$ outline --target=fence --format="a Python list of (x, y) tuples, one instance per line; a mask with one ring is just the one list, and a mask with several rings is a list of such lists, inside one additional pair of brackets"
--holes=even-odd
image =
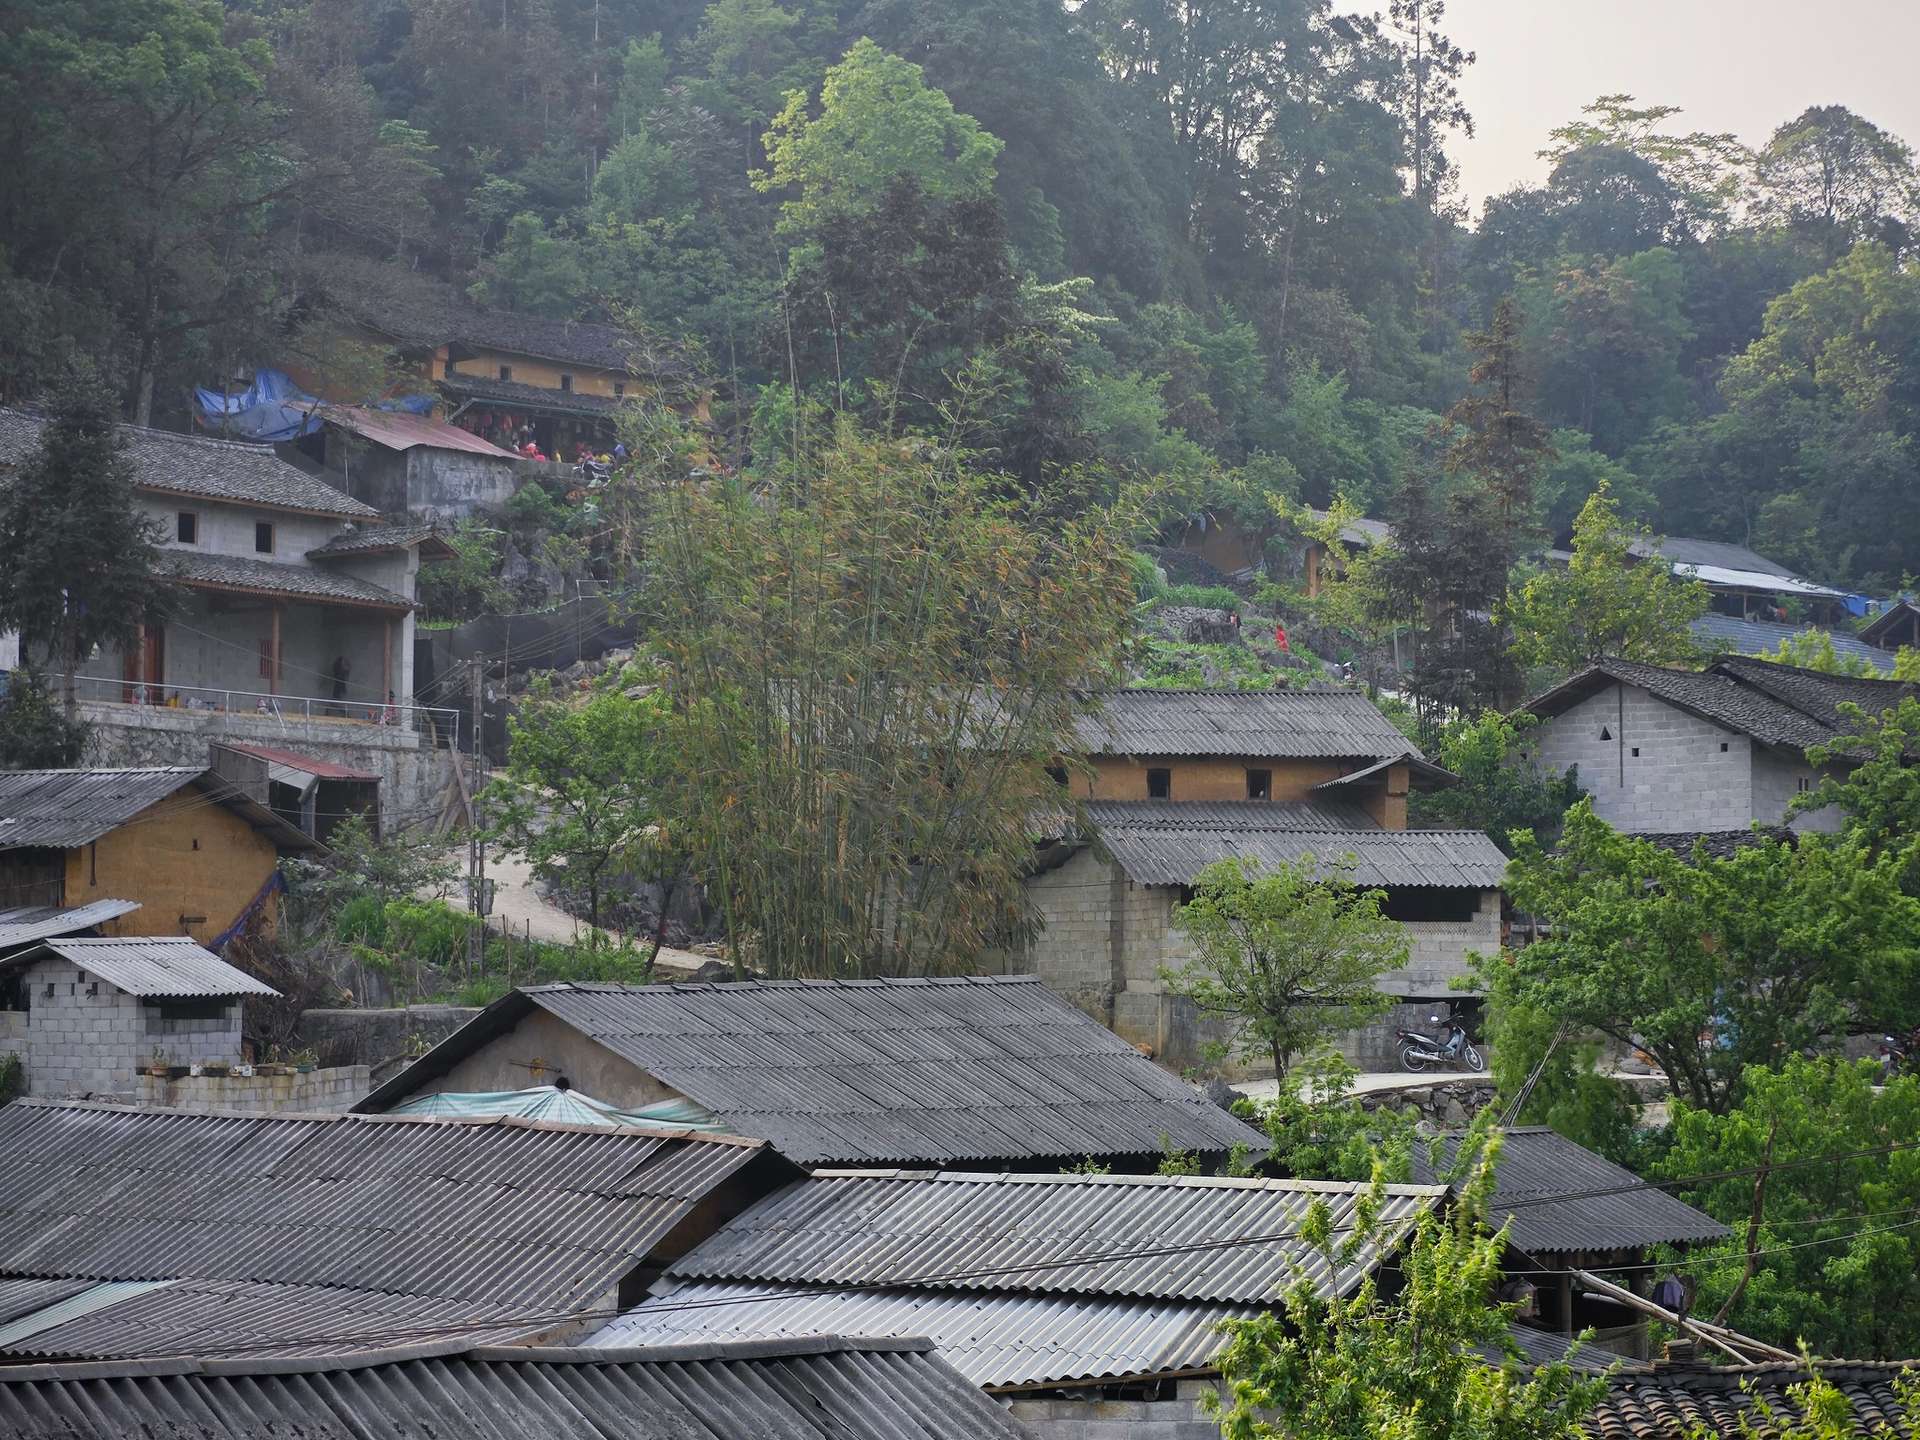
[[(383, 705), (357, 701), (166, 683), (160, 684), (88, 675), (73, 676), (77, 697), (85, 703), (179, 710), (218, 717), (219, 728), (228, 729), (231, 718), (236, 715), (290, 722), (345, 723), (409, 729), (425, 737), (432, 746), (459, 749), (462, 712), (456, 708), (397, 704)], [(63, 674), (47, 677), (50, 690), (59, 694), (66, 680)]]

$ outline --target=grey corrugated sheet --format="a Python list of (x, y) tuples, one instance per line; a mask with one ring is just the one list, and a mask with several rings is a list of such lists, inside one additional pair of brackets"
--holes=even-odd
[(1778, 575), (1795, 579), (1805, 578), (1787, 567), (1740, 544), (1682, 537), (1654, 536), (1629, 542), (1629, 553), (1645, 558), (1657, 553), (1671, 565), (1692, 566), (1708, 566)]
[[(18, 1316), (0, 1328), (0, 1352), (4, 1352), (24, 1341), (55, 1331), (70, 1323), (83, 1323), (94, 1314), (124, 1301), (131, 1301), (179, 1283), (171, 1280), (152, 1281), (111, 1281), (94, 1283), (60, 1299)], [(48, 1353), (64, 1353), (57, 1350)]]
[[(824, 1172), (794, 1183), (728, 1223), (668, 1269), (674, 1278), (1056, 1294), (1259, 1303), (1274, 1299), (1299, 1275), (1313, 1280), (1323, 1293), (1346, 1293), (1377, 1261), (1373, 1247), (1363, 1248), (1336, 1277), (1297, 1233), (1315, 1198), (1328, 1205), (1335, 1229), (1350, 1229), (1365, 1184), (1210, 1177), (894, 1172)], [(1440, 1201), (1443, 1186), (1388, 1186), (1382, 1223), (1397, 1229)]]
[(1262, 1307), (1079, 1296), (1016, 1295), (905, 1290), (840, 1291), (720, 1282), (695, 1282), (643, 1301), (584, 1342), (599, 1347), (853, 1334), (871, 1336), (928, 1336), (943, 1357), (972, 1383), (987, 1388), (1071, 1383), (1205, 1369), (1223, 1344), (1220, 1321), (1257, 1314)]
[[(230, 502), (352, 518), (378, 518), (378, 511), (280, 459), (272, 447), (124, 425), (118, 428), (133, 468), (137, 487)], [(37, 446), (44, 418), (17, 410), (0, 409), (0, 465), (17, 465)]]
[(1251, 758), (1359, 758), (1371, 760), (1415, 751), (1415, 747), (1365, 695), (1356, 691), (1131, 690), (1105, 691), (1101, 711), (1076, 722), (1079, 739), (1090, 753), (1137, 756), (1245, 756)]
[(156, 767), (140, 769), (50, 770), (0, 772), (0, 849), (27, 847), (73, 848), (91, 842), (187, 785), (205, 772), (200, 767)]
[(129, 994), (144, 997), (210, 997), (232, 995), (276, 996), (280, 993), (263, 982), (237, 969), (187, 937), (127, 937), (113, 938), (48, 939), (41, 948), (68, 961)]
[(368, 581), (330, 569), (290, 565), (233, 556), (171, 549), (164, 551), (163, 569), (186, 583), (234, 590), (265, 591), (324, 602), (373, 606), (391, 610), (411, 610), (414, 602)]
[(1188, 885), (1204, 867), (1222, 859), (1242, 858), (1268, 868), (1294, 863), (1309, 853), (1328, 866), (1351, 854), (1357, 863), (1352, 878), (1361, 885), (1489, 889), (1501, 886), (1507, 859), (1483, 832), (1463, 830), (1387, 830), (1371, 824), (1342, 829), (1357, 814), (1348, 807), (1309, 819), (1298, 812), (1319, 808), (1258, 802), (1096, 801), (1085, 806), (1087, 820), (1104, 847), (1134, 883), (1145, 885)]
[[(1265, 1150), (1268, 1139), (1156, 1065), (1032, 976), (873, 981), (780, 981), (636, 987), (570, 983), (530, 988), (527, 998), (703, 1107), (735, 1133), (759, 1136), (802, 1163), (959, 1160), (1155, 1154), (1166, 1147), (1214, 1153), (1242, 1144)], [(373, 1098), (410, 1093), (405, 1074)]]
[[(504, 1119), (470, 1122), (327, 1116), (199, 1114), (25, 1101), (0, 1109), (0, 1276), (237, 1281), (444, 1300), (421, 1308), (420, 1323), (441, 1314), (465, 1324), (475, 1312), (536, 1318), (577, 1313), (603, 1296), (712, 1190), (765, 1152), (755, 1142), (654, 1131), (585, 1130)], [(356, 1300), (343, 1292), (335, 1308), (350, 1330)]]
[(0, 1323), (11, 1322), (20, 1316), (57, 1304), (92, 1288), (96, 1282), (84, 1279), (55, 1279), (28, 1277), (0, 1278)]
[(1807, 624), (1791, 624), (1738, 618), (1710, 612), (1690, 622), (1690, 629), (1697, 643), (1710, 652), (1755, 655), (1776, 652), (1781, 644), (1804, 635), (1824, 636), (1831, 641), (1837, 655), (1866, 662), (1882, 673), (1891, 675), (1895, 655), (1867, 643), (1850, 633)]
[[(1570, 1337), (1514, 1322), (1509, 1329), (1511, 1340), (1526, 1364), (1536, 1366), (1564, 1361), (1577, 1370), (1588, 1373), (1601, 1373), (1617, 1367), (1620, 1373), (1650, 1373), (1651, 1364), (1590, 1344), (1576, 1344)], [(1488, 1350), (1482, 1350), (1489, 1360), (1502, 1358)]]
[(942, 1361), (925, 1341), (832, 1340), (624, 1351), (431, 1347), (365, 1362), (159, 1361), (137, 1366), (30, 1366), (0, 1371), (0, 1433), (37, 1440), (119, 1440), (128, 1435), (166, 1436), (171, 1440), (256, 1440), (296, 1436), (332, 1440), (740, 1440), (1020, 1440), (1026, 1432), (993, 1401)]
[(39, 906), (0, 911), (0, 951), (48, 938), (74, 934), (141, 908), (138, 902), (115, 899), (102, 899), (77, 907)]
[[(1511, 1244), (1533, 1254), (1639, 1249), (1660, 1244), (1682, 1244), (1723, 1239), (1729, 1230), (1708, 1215), (1659, 1189), (1643, 1188), (1616, 1194), (1542, 1201), (1540, 1197), (1637, 1185), (1640, 1177), (1545, 1127), (1522, 1127), (1506, 1130), (1497, 1165), (1489, 1218), (1496, 1228), (1512, 1216)], [(1414, 1178), (1429, 1181), (1434, 1174), (1425, 1145), (1414, 1146)], [(1461, 1137), (1443, 1136), (1441, 1166), (1450, 1164)]]

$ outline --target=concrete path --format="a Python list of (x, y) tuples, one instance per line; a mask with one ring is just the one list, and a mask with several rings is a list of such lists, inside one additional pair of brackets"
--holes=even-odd
[[(1421, 1074), (1402, 1072), (1364, 1072), (1355, 1076), (1350, 1093), (1356, 1094), (1429, 1086), (1457, 1081), (1491, 1083), (1491, 1072), (1457, 1070), (1437, 1067)], [(1242, 1095), (1261, 1100), (1270, 1100), (1278, 1094), (1278, 1081), (1268, 1078), (1237, 1083), (1231, 1087)], [(1309, 1093), (1309, 1082), (1301, 1081), (1298, 1088), (1303, 1098)]]
[[(507, 923), (516, 937), (566, 944), (586, 944), (594, 932), (590, 925), (565, 911), (539, 893), (530, 863), (520, 856), (507, 857), (489, 849), (485, 873), (494, 883), (494, 902), (489, 924), (496, 929)], [(664, 978), (688, 978), (714, 957), (663, 946), (655, 962)], [(457, 908), (467, 909), (464, 879), (449, 892), (448, 902)], [(620, 936), (604, 929), (599, 932), (605, 943), (618, 945)], [(467, 853), (463, 845), (452, 856), (464, 867)], [(636, 946), (648, 943), (643, 937), (635, 937)]]

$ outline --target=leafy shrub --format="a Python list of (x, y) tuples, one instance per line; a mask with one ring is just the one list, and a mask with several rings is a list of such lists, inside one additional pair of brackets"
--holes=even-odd
[(1157, 600), (1166, 593), (1167, 583), (1157, 563), (1149, 556), (1136, 551), (1128, 555), (1136, 599), (1142, 603)]
[(1242, 602), (1240, 596), (1228, 587), (1181, 584), (1166, 586), (1157, 597), (1162, 605), (1238, 611)]
[(346, 900), (335, 917), (334, 930), (336, 938), (345, 943), (356, 943), (378, 948), (386, 945), (388, 932), (384, 902), (376, 895), (365, 895)]
[(478, 922), (473, 917), (442, 902), (401, 900), (389, 902), (385, 907), (384, 918), (389, 949), (411, 955), (422, 964), (445, 966), (456, 961), (467, 946), (469, 933)]

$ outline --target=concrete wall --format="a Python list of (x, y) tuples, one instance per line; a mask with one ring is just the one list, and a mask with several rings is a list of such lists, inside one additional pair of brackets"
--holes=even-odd
[[(573, 393), (613, 397), (616, 385), (623, 386), (626, 398), (643, 397), (651, 393), (650, 387), (626, 374), (552, 362), (506, 352), (482, 351), (454, 363), (454, 375), (498, 380), (500, 365), (510, 366), (512, 383), (525, 384), (560, 392), (562, 374), (571, 375)], [(446, 346), (435, 351), (428, 379), (439, 380), (445, 373)], [(502, 402), (485, 408), (512, 410), (511, 403)]]
[(1752, 741), (1675, 708), (1634, 686), (1613, 685), (1530, 731), (1527, 750), (1544, 768), (1557, 773), (1577, 764), (1579, 781), (1591, 794), (1595, 813), (1621, 830), (1643, 832), (1702, 831), (1744, 829), (1756, 816)]
[(142, 908), (106, 923), (102, 928), (111, 935), (188, 935), (203, 942), (219, 934), (239, 916), (272, 874), (279, 858), (274, 843), (224, 806), (214, 804), (190, 788), (167, 798), (90, 844), (67, 852), (62, 903), (76, 907), (97, 899), (116, 898), (138, 902)]
[(347, 1110), (370, 1089), (367, 1066), (357, 1065), (275, 1075), (251, 1074), (206, 1075), (175, 1078), (149, 1075), (133, 1076), (132, 1103), (160, 1108), (205, 1111), (235, 1111), (309, 1113), (340, 1113)]
[(1098, 1388), (1090, 1388), (1073, 1398), (1030, 1398), (1019, 1395), (1008, 1397), (1011, 1416), (1038, 1440), (1220, 1440), (1219, 1420), (1209, 1418), (1201, 1408), (1200, 1395), (1218, 1389), (1217, 1381), (1187, 1378), (1173, 1383), (1173, 1398), (1156, 1400), (1106, 1400)]
[(81, 712), (91, 727), (84, 763), (91, 766), (207, 765), (210, 740), (244, 741), (289, 750), (314, 758), (328, 760), (379, 776), (383, 824), (401, 829), (434, 819), (454, 762), (448, 750), (434, 748), (408, 729), (325, 717), (280, 719), (255, 714), (211, 713), (160, 707), (84, 705)]
[[(163, 548), (232, 556), (288, 565), (309, 567), (306, 551), (321, 547), (345, 528), (340, 517), (313, 516), (241, 504), (228, 504), (197, 497), (156, 495), (144, 492), (139, 495), (139, 507), (161, 524)], [(178, 541), (177, 516), (184, 511), (197, 516), (197, 535), (192, 545)], [(256, 550), (255, 525), (263, 520), (274, 526), (273, 547), (268, 553)]]
[(301, 1013), (298, 1030), (299, 1043), (314, 1050), (324, 1065), (336, 1067), (358, 1065), (371, 1070), (383, 1070), (430, 1048), (482, 1012), (476, 1007), (423, 1005), (407, 1007), (355, 1009), (309, 1009)]
[[(1755, 746), (1753, 752), (1752, 787), (1755, 818), (1767, 824), (1781, 823), (1786, 819), (1787, 809), (1797, 795), (1818, 787), (1824, 775), (1802, 758), (1797, 759)], [(1844, 813), (1836, 805), (1793, 817), (1792, 828), (1799, 831), (1837, 832), (1841, 825)]]
[[(1230, 1035), (1231, 1025), (1202, 1016), (1189, 1001), (1167, 993), (1161, 969), (1177, 969), (1195, 957), (1187, 938), (1172, 924), (1178, 889), (1136, 885), (1115, 865), (1085, 849), (1054, 870), (1030, 878), (1025, 891), (1041, 925), (1018, 964), (1022, 971), (1039, 975), (1056, 992), (1165, 1063), (1177, 1067), (1206, 1065), (1205, 1048)], [(1470, 921), (1409, 921), (1410, 964), (1381, 978), (1382, 991), (1427, 1002), (1452, 996), (1452, 980), (1467, 975), (1467, 952), (1494, 953), (1500, 946), (1501, 905), (1499, 891), (1483, 891)], [(1342, 1037), (1342, 1046), (1357, 1063), (1392, 1062), (1391, 1031), (1378, 1024)], [(1245, 1067), (1220, 1067), (1229, 1074)]]
[(415, 1094), (511, 1091), (551, 1083), (564, 1076), (573, 1088), (591, 1097), (619, 1107), (632, 1107), (685, 1097), (541, 1009), (536, 1009), (511, 1030), (491, 1040), (455, 1064), (446, 1074), (422, 1086)]
[(517, 489), (515, 462), (504, 456), (497, 459), (475, 453), (418, 446), (407, 451), (405, 509), (415, 517), (428, 520), (451, 520), (473, 514), (478, 509), (503, 505)]

